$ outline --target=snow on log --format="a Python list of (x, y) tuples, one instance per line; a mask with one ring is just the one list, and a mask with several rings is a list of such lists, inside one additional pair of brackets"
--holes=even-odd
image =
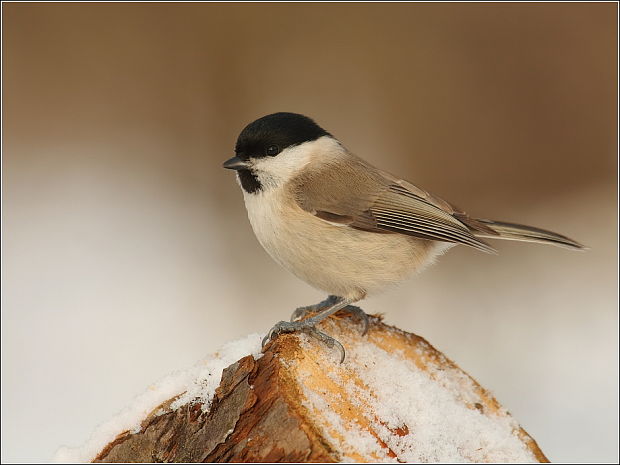
[(540, 462), (549, 462), (535, 442), (484, 388), (422, 338), (382, 323), (379, 318), (373, 316), (368, 334), (362, 337), (359, 325), (350, 319), (333, 317), (320, 325), (321, 329), (339, 340), (346, 348), (346, 360), (340, 365), (338, 352), (305, 335), (281, 335), (261, 352), (259, 334), (227, 345), (220, 352), (187, 371), (174, 374), (156, 384), (117, 417), (99, 428), (85, 446), (75, 449), (62, 448), (56, 455), (56, 461), (133, 462)]

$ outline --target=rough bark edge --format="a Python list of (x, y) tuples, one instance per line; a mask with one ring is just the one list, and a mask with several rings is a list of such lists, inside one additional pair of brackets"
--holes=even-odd
[[(245, 462), (259, 461), (272, 462), (336, 462), (341, 460), (340, 454), (329, 445), (305, 408), (298, 402), (302, 395), (296, 382), (287, 378), (291, 375), (280, 369), (279, 357), (294, 357), (301, 349), (297, 337), (284, 335), (267, 345), (262, 357), (256, 361), (251, 356), (245, 357), (224, 370), (221, 384), (216, 390), (213, 402), (208, 412), (202, 412), (202, 404), (198, 402), (191, 403), (173, 412), (169, 407), (178, 396), (163, 403), (151, 412), (143, 422), (138, 433), (122, 432), (98, 454), (93, 462), (108, 461), (110, 454), (118, 448), (131, 450), (126, 443), (161, 425), (166, 427), (177, 417), (187, 416), (190, 423), (198, 423), (194, 433), (198, 432), (215, 419), (219, 410), (226, 407), (225, 402), (241, 389), (246, 392), (237, 402), (238, 416), (231, 431), (218, 431), (224, 439), (218, 441), (208, 450), (203, 450), (199, 461), (217, 462), (222, 461)], [(485, 406), (477, 403), (470, 408), (487, 409), (497, 413), (502, 408), (495, 398), (472, 377), (421, 337), (383, 323), (380, 315), (372, 318), (372, 325), (400, 336), (417, 345), (422, 345), (429, 350), (424, 351), (425, 363), (445, 364), (463, 373), (470, 379), (481, 398), (485, 399)], [(280, 420), (287, 418), (294, 422), (298, 432), (305, 436), (305, 444), (298, 443), (300, 452), (293, 453), (277, 439), (277, 421), (271, 439), (270, 450), (260, 455), (256, 446), (249, 446), (250, 442), (258, 440), (256, 430), (267, 415), (275, 410), (280, 410)], [(173, 434), (166, 438), (170, 444), (163, 455), (158, 443), (150, 444), (152, 461), (180, 461), (180, 457), (175, 454), (179, 447), (178, 435)], [(520, 426), (516, 432), (538, 461), (545, 463), (549, 462), (534, 439)], [(281, 431), (282, 436), (290, 435), (290, 431)], [(157, 437), (164, 440), (165, 431)]]

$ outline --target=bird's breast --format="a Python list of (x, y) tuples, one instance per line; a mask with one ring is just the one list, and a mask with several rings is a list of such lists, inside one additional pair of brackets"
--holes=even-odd
[(287, 227), (287, 214), (286, 210), (290, 210), (290, 206), (285, 202), (281, 193), (274, 190), (264, 191), (262, 190), (256, 193), (244, 193), (244, 199), (250, 223), (257, 238), (261, 244), (277, 262), (278, 260), (278, 249), (286, 246), (285, 237), (283, 236), (288, 236), (290, 225)]
[(282, 189), (269, 189), (253, 194), (243, 193), (249, 219), (257, 239), (273, 259), (301, 279), (313, 286), (332, 294), (343, 296), (371, 293), (402, 280), (409, 274), (427, 264), (433, 257), (436, 243), (398, 234), (377, 234), (327, 222), (301, 209), (292, 196)]

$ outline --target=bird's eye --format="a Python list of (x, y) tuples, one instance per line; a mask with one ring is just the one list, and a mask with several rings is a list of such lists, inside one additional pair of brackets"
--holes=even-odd
[(269, 156), (273, 156), (277, 155), (280, 151), (280, 149), (278, 146), (274, 145), (270, 146), (266, 149), (266, 154)]

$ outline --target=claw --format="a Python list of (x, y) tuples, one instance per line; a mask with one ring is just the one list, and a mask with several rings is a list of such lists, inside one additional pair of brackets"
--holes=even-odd
[(306, 331), (309, 335), (317, 339), (325, 344), (330, 348), (336, 348), (340, 353), (340, 363), (343, 363), (345, 358), (346, 353), (344, 348), (342, 344), (337, 340), (320, 331), (313, 327), (309, 327)]
[(363, 327), (362, 336), (365, 336), (367, 333), (370, 325), (370, 321), (369, 317), (361, 308), (357, 306), (350, 305), (340, 310), (350, 314), (360, 319)]
[(324, 343), (330, 348), (336, 348), (340, 353), (340, 364), (345, 360), (345, 350), (340, 342), (315, 328), (314, 323), (303, 321), (297, 321), (291, 322), (281, 321), (273, 326), (262, 341), (262, 348), (273, 338), (282, 333), (289, 333), (298, 331), (302, 331)]
[(313, 313), (319, 308), (317, 308), (319, 304), (316, 304), (318, 305), (314, 305), (301, 307), (296, 308), (295, 310), (291, 315), (290, 322), (303, 319), (308, 313)]
[(271, 331), (269, 332), (268, 332), (262, 340), (261, 347), (262, 348), (264, 348), (267, 343), (267, 342), (271, 340), (272, 335)]
[(278, 335), (284, 332), (293, 332), (301, 329), (308, 325), (301, 322), (291, 322), (281, 321), (273, 326), (262, 340), (262, 348), (272, 339)]

